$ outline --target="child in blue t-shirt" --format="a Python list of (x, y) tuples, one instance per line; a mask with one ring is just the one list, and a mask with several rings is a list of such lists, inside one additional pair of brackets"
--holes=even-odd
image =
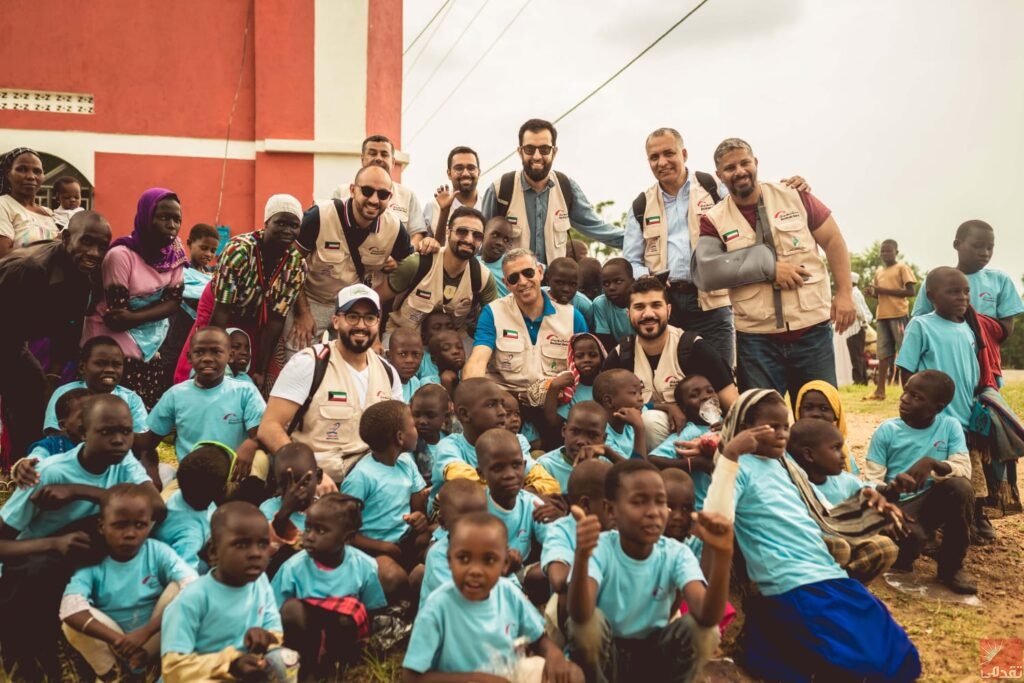
[[(861, 679), (903, 683), (916, 680), (921, 670), (917, 650), (882, 603), (858, 582), (848, 577), (831, 555), (784, 461), (789, 430), (789, 410), (784, 398), (773, 390), (756, 389), (743, 392), (727, 414), (722, 433), (723, 450), (716, 465), (704, 508), (733, 518), (737, 545), (746, 562), (747, 573), (762, 595), (745, 613), (743, 639), (743, 668), (759, 679), (793, 681)], [(821, 613), (829, 613), (828, 629), (822, 629)]]
[(376, 403), (365, 409), (360, 420), (359, 435), (371, 450), (352, 467), (341, 484), (340, 491), (364, 502), (361, 526), (351, 541), (352, 546), (376, 558), (379, 565), (381, 582), (389, 596), (399, 597), (409, 590), (408, 574), (423, 560), (430, 536), (429, 524), (425, 513), (428, 489), (408, 451), (414, 448), (418, 437), (409, 407), (400, 401), (390, 400)]
[(487, 497), (484, 489), (471, 480), (465, 479), (455, 479), (445, 483), (441, 488), (438, 497), (438, 519), (440, 526), (434, 532), (432, 542), (427, 552), (419, 595), (421, 605), (435, 589), (452, 578), (451, 570), (448, 561), (449, 531), (459, 518), (468, 514), (487, 511)]
[(644, 423), (641, 410), (644, 404), (642, 395), (643, 383), (635, 374), (623, 369), (611, 369), (599, 374), (594, 383), (594, 400), (604, 408), (608, 417), (606, 445), (627, 458), (647, 458), (647, 448)]
[(432, 470), (439, 442), (446, 435), (444, 431), (446, 419), (451, 410), (451, 401), (448, 392), (438, 384), (426, 384), (417, 389), (409, 404), (418, 435), (416, 447), (413, 454), (418, 470), (428, 486), (431, 485)]
[[(250, 475), (258, 445), (255, 435), (267, 404), (253, 383), (224, 376), (229, 356), (230, 340), (225, 331), (214, 326), (197, 330), (190, 340), (189, 356), (196, 374), (193, 378), (171, 387), (154, 406), (149, 419), (149, 432), (140, 437), (141, 446), (151, 449), (168, 434), (176, 432), (175, 447), (179, 460), (189, 453), (200, 440), (214, 440), (235, 450), (237, 455), (233, 476), (237, 482)], [(263, 462), (258, 468), (260, 478), (265, 479), (267, 463)]]
[(371, 623), (369, 613), (387, 606), (374, 559), (349, 544), (361, 526), (363, 505), (360, 500), (341, 493), (331, 492), (318, 499), (307, 511), (304, 551), (293, 556), (279, 570), (272, 582), (284, 629), (284, 646), (299, 652), (301, 664), (300, 680), (321, 680), (335, 664), (348, 665), (357, 660), (359, 641), (370, 635)]
[(230, 502), (218, 508), (211, 518), (210, 561), (213, 570), (185, 587), (164, 612), (161, 633), (161, 658), (163, 678), (166, 683), (188, 683), (198, 680), (286, 680), (287, 669), (294, 669), (298, 657), (292, 650), (272, 649), (282, 642), (283, 630), (280, 615), (271, 585), (264, 572), (270, 559), (270, 534), (268, 522), (253, 504), (242, 502)]
[(180, 462), (177, 472), (178, 489), (167, 500), (167, 518), (156, 527), (153, 537), (167, 544), (192, 568), (201, 573), (205, 573), (209, 567), (201, 555), (209, 538), (210, 530), (210, 518), (217, 506), (225, 501), (234, 453), (224, 445), (208, 442), (202, 442)]
[(16, 461), (12, 467), (11, 475), (17, 486), (24, 489), (33, 486), (38, 482), (37, 464), (48, 457), (72, 450), (82, 440), (82, 425), (81, 416), (83, 402), (92, 394), (87, 388), (67, 390), (58, 400), (56, 410), (61, 431), (57, 433), (53, 433), (30, 445), (28, 455)]
[[(602, 370), (607, 353), (598, 338), (590, 333), (574, 334), (570, 339), (568, 359), (569, 370), (555, 377), (549, 385), (543, 409), (545, 422), (552, 429), (559, 429), (568, 418), (569, 411), (575, 404), (593, 399), (593, 382)], [(571, 396), (566, 400), (567, 393), (571, 387)]]
[(388, 340), (387, 357), (397, 371), (402, 387), (404, 401), (409, 404), (417, 389), (424, 384), (425, 380), (416, 375), (424, 356), (424, 343), (417, 328), (411, 327), (401, 327), (392, 332)]
[(275, 453), (274, 460), (273, 479), (276, 484), (276, 495), (265, 500), (260, 506), (260, 510), (271, 524), (271, 547), (272, 557), (267, 570), (268, 576), (273, 577), (281, 565), (301, 548), (303, 533), (305, 529), (306, 512), (315, 499), (317, 487), (322, 480), (323, 472), (317, 465), (314, 452), (307, 444), (293, 442), (282, 447)]
[[(713, 457), (718, 441), (712, 437), (701, 439), (713, 429), (720, 429), (721, 410), (717, 393), (709, 381), (703, 375), (688, 375), (677, 383), (674, 389), (674, 400), (682, 411), (687, 421), (678, 434), (672, 435), (649, 452), (648, 459), (660, 469), (682, 469), (689, 474), (695, 487), (696, 511), (702, 510), (714, 465)], [(694, 454), (681, 457), (676, 445), (679, 441), (692, 443), (678, 445)], [(695, 440), (698, 442), (696, 448), (690, 447)]]
[[(573, 508), (577, 537), (568, 594), (570, 657), (583, 665), (591, 677), (602, 671), (607, 680), (693, 680), (717, 639), (716, 626), (722, 618), (726, 604), (733, 544), (731, 524), (723, 516), (702, 512), (695, 529), (710, 552), (710, 579), (707, 583), (693, 552), (681, 543), (663, 536), (668, 519), (667, 493), (659, 469), (645, 460), (632, 460), (613, 465), (605, 481), (609, 522), (614, 530), (602, 532), (600, 519)], [(692, 618), (672, 620), (673, 605), (682, 598), (687, 602)], [(582, 636), (589, 631), (603, 635), (598, 641)]]
[(239, 328), (227, 328), (226, 331), (229, 337), (229, 351), (228, 368), (233, 378), (255, 384), (248, 373), (251, 363), (251, 341), (249, 335), (243, 330)]
[[(451, 530), (448, 554), (453, 579), (435, 590), (422, 605), (416, 620), (403, 664), (405, 681), (412, 683), (427, 680), (430, 674), (450, 674), (445, 680), (539, 680), (583, 682), (582, 673), (577, 666), (567, 661), (561, 651), (544, 633), (544, 626), (540, 615), (519, 589), (501, 575), (508, 558), (508, 537), (502, 522), (488, 513), (476, 512), (460, 517)], [(528, 643), (531, 651), (543, 657), (543, 664), (536, 658), (520, 659), (517, 655), (517, 641), (522, 638)], [(529, 670), (535, 678), (518, 679)]]
[(454, 330), (440, 330), (431, 337), (427, 346), (430, 357), (438, 372), (436, 376), (425, 377), (423, 382), (435, 382), (440, 384), (452, 395), (458, 386), (466, 359), (466, 355), (461, 334)]
[(594, 324), (593, 331), (607, 348), (615, 348), (622, 337), (634, 333), (628, 314), (629, 292), (634, 280), (631, 264), (625, 258), (617, 257), (605, 262), (601, 270), (601, 280), (603, 293), (593, 301), (592, 309)]
[[(451, 314), (439, 308), (427, 314), (420, 323), (421, 349), (427, 348), (431, 339), (442, 330), (456, 330), (454, 320)], [(436, 365), (428, 354), (423, 354), (416, 376), (422, 379), (439, 376), (439, 372)]]
[(549, 452), (537, 459), (537, 463), (557, 480), (563, 492), (567, 492), (570, 476), (576, 464), (591, 459), (600, 458), (610, 463), (614, 463), (626, 459), (623, 455), (614, 451), (606, 442), (607, 415), (604, 409), (594, 401), (586, 401), (573, 405), (566, 423), (562, 428), (562, 438), (564, 446)]
[(974, 498), (970, 480), (971, 463), (963, 430), (954, 419), (941, 413), (955, 393), (953, 381), (947, 374), (934, 370), (924, 370), (912, 376), (906, 385), (899, 404), (900, 416), (883, 422), (873, 435), (868, 451), (865, 471), (870, 480), (885, 485), (893, 498), (899, 493), (899, 506), (910, 520), (911, 535), (899, 541), (900, 551), (896, 568), (910, 571), (925, 539), (936, 529), (942, 529), (942, 540), (937, 557), (939, 580), (956, 593), (973, 594), (978, 590), (974, 581), (961, 570), (970, 541), (970, 522)]
[(136, 484), (118, 484), (107, 491), (101, 502), (99, 532), (108, 556), (98, 564), (80, 569), (73, 575), (64, 592), (60, 609), (63, 631), (70, 644), (81, 653), (100, 679), (106, 681), (118, 680), (129, 672), (119, 670), (119, 660), (131, 671), (141, 671), (154, 662), (159, 651), (161, 619), (164, 609), (185, 585), (197, 578), (196, 573), (166, 544), (149, 538), (153, 522), (153, 502), (148, 492)]
[[(878, 491), (855, 475), (842, 469), (845, 460), (843, 435), (833, 423), (821, 419), (805, 418), (796, 421), (791, 427), (787, 444), (787, 452), (806, 474), (810, 487), (822, 507), (829, 510), (853, 497), (860, 498), (870, 506), (903, 524), (903, 516), (896, 507), (886, 501)], [(878, 533), (855, 542), (837, 534), (826, 534), (824, 538), (831, 554), (850, 577), (866, 585), (890, 568), (896, 562), (898, 551), (897, 545), (889, 536)], [(816, 511), (808, 504), (808, 511)]]

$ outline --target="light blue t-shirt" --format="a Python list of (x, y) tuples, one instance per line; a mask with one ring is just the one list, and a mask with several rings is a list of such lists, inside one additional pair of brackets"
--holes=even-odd
[(545, 540), (548, 524), (534, 522), (533, 513), (536, 508), (544, 504), (544, 501), (537, 496), (524, 490), (520, 490), (512, 509), (508, 510), (495, 503), (488, 491), (488, 511), (500, 519), (505, 524), (508, 534), (509, 547), (518, 551), (524, 561), (529, 556), (534, 539), (543, 546)]
[(610, 623), (613, 635), (618, 638), (642, 639), (668, 624), (672, 605), (685, 585), (693, 581), (706, 582), (694, 553), (686, 545), (662, 536), (654, 545), (651, 553), (645, 560), (637, 560), (628, 556), (622, 549), (618, 530), (602, 532), (589, 564), (587, 575), (598, 583), (597, 604)]
[(598, 334), (612, 334), (617, 342), (624, 336), (634, 334), (634, 331), (630, 322), (626, 308), (620, 308), (612, 303), (604, 293), (593, 300), (592, 311), (594, 323), (593, 333)]
[(220, 652), (229, 647), (245, 652), (244, 637), (249, 628), (257, 627), (280, 634), (284, 631), (272, 588), (266, 574), (262, 574), (257, 580), (239, 587), (228, 586), (214, 579), (214, 572), (210, 572), (184, 588), (165, 610), (162, 621), (161, 636), (161, 656), (171, 653), (186, 654), (208, 654)]
[(593, 386), (580, 383), (577, 385), (572, 398), (569, 403), (558, 406), (557, 411), (559, 416), (564, 420), (568, 420), (568, 416), (572, 406), (583, 401), (593, 400)]
[(418, 371), (417, 369), (416, 377), (422, 379), (439, 376), (440, 372), (439, 369), (430, 356), (429, 353), (425, 353), (422, 359)]
[(447, 555), (449, 544), (448, 531), (439, 526), (434, 533), (432, 542), (427, 551), (424, 566), (424, 573), (420, 593), (420, 604), (422, 605), (433, 591), (446, 582), (451, 581), (452, 575)]
[(165, 543), (152, 539), (147, 539), (140, 548), (137, 555), (127, 562), (120, 562), (108, 557), (96, 565), (82, 568), (75, 572), (64, 592), (64, 596), (77, 595), (84, 596), (92, 606), (105, 614), (118, 624), (125, 633), (138, 629), (148, 622), (162, 593), (171, 582), (180, 582), (196, 578), (196, 571), (190, 567)]
[(568, 492), (568, 483), (573, 467), (573, 463), (568, 461), (564, 446), (548, 452), (541, 456), (537, 460), (538, 464), (542, 465), (547, 472), (558, 481), (563, 493)]
[(382, 463), (372, 453), (359, 460), (342, 482), (340, 489), (342, 493), (358, 498), (364, 502), (362, 525), (359, 532), (368, 538), (393, 543), (397, 542), (410, 527), (401, 517), (411, 513), (410, 500), (412, 495), (424, 490), (427, 486), (410, 453), (401, 453), (393, 467)]
[[(282, 501), (282, 496), (275, 496), (264, 501), (259, 507), (269, 522), (273, 524), (274, 518), (281, 509)], [(292, 513), (289, 519), (297, 528), (301, 532), (305, 532), (305, 527), (306, 513), (303, 511)]]
[(841, 472), (837, 475), (827, 476), (825, 482), (818, 484), (811, 482), (812, 487), (821, 501), (830, 507), (834, 506), (848, 499), (870, 485), (849, 472)]
[[(977, 312), (996, 319), (1004, 319), (1024, 313), (1024, 303), (1012, 278), (1002, 271), (984, 268), (966, 276), (970, 289), (970, 304)], [(935, 309), (923, 290), (916, 299), (912, 314), (914, 318), (931, 312)]]
[(99, 513), (99, 505), (90, 501), (76, 500), (55, 510), (41, 510), (31, 500), (31, 496), (43, 486), (72, 484), (90, 486), (105, 490), (122, 483), (144, 484), (153, 481), (131, 451), (118, 463), (109, 467), (101, 474), (94, 474), (84, 469), (79, 461), (79, 455), (85, 444), (80, 444), (72, 450), (40, 461), (36, 468), (40, 480), (35, 486), (25, 489), (18, 488), (0, 511), (0, 517), (7, 526), (20, 531), (18, 540), (40, 538), (49, 536), (75, 521)]
[(411, 404), (412, 397), (415, 393), (423, 384), (428, 383), (425, 378), (421, 378), (414, 375), (409, 380), (402, 383), (403, 401), (407, 404)]
[(523, 636), (532, 644), (544, 634), (543, 620), (538, 610), (530, 604), (524, 593), (507, 579), (501, 577), (486, 600), (478, 601), (466, 600), (452, 582), (446, 582), (430, 594), (417, 615), (403, 667), (419, 673), (431, 671), (499, 673), (502, 664), (514, 660), (514, 640)]
[[(582, 292), (577, 291), (574, 296), (569, 305), (580, 312), (589, 329), (594, 330), (593, 305), (592, 300)], [(543, 286), (542, 290), (550, 295), (550, 286)]]
[(572, 515), (565, 515), (546, 525), (544, 542), (541, 551), (540, 565), (545, 574), (549, 565), (553, 562), (562, 562), (571, 568), (573, 563), (576, 545), (576, 522)]
[(609, 422), (606, 426), (606, 436), (605, 445), (611, 448), (626, 459), (633, 458), (635, 442), (635, 432), (633, 426), (629, 424), (624, 424), (621, 432), (616, 432)]
[(941, 370), (952, 378), (955, 385), (954, 399), (942, 412), (958, 420), (962, 426), (967, 427), (973, 409), (974, 391), (980, 379), (980, 369), (977, 357), (977, 347), (974, 335), (966, 322), (957, 323), (940, 317), (933, 312), (912, 319), (905, 329), (904, 340), (896, 360), (896, 365), (912, 373), (927, 369)]
[(248, 437), (248, 432), (260, 425), (266, 405), (258, 389), (252, 383), (225, 377), (219, 386), (209, 389), (200, 388), (194, 381), (186, 381), (173, 386), (165, 392), (153, 409), (149, 417), (149, 428), (153, 432), (164, 436), (176, 430), (175, 450), (179, 461), (192, 451), (196, 443), (205, 440), (218, 441), (236, 450)]
[(741, 455), (735, 488), (736, 506), (734, 528), (735, 536), (747, 563), (748, 574), (766, 596), (778, 595), (799, 587), (820, 581), (844, 578), (848, 576), (831, 555), (821, 537), (821, 530), (811, 517), (805, 504), (783, 464), (778, 459), (749, 455)]
[[(680, 440), (689, 441), (697, 438), (710, 431), (710, 426), (688, 422), (677, 435), (671, 435), (664, 441), (652, 450), (648, 455), (673, 459), (678, 459), (675, 449), (675, 442)], [(711, 479), (710, 473), (701, 471), (690, 471), (689, 473), (693, 481), (695, 493), (695, 511), (703, 511), (703, 505)]]
[[(936, 416), (931, 425), (923, 429), (916, 429), (907, 425), (901, 418), (892, 418), (881, 423), (872, 437), (866, 457), (868, 461), (879, 464), (886, 468), (885, 483), (889, 483), (898, 475), (907, 471), (922, 457), (930, 457), (943, 463), (952, 454), (964, 454), (969, 453), (963, 429), (955, 419), (941, 414)], [(900, 500), (908, 500), (923, 494), (934, 484), (930, 475), (920, 491), (902, 494)]]
[(217, 506), (213, 502), (206, 510), (197, 510), (186, 503), (180, 490), (175, 492), (166, 500), (167, 516), (153, 531), (153, 537), (167, 544), (190, 566), (198, 571), (200, 566), (199, 553), (210, 537), (210, 519)]
[(699, 563), (702, 561), (703, 541), (694, 535), (689, 535), (681, 542), (690, 549)]
[(498, 298), (506, 296), (510, 293), (508, 288), (504, 281), (504, 275), (502, 267), (502, 258), (490, 263), (483, 260), (482, 256), (477, 256), (478, 259), (490, 272), (497, 288)]
[[(117, 384), (111, 392), (112, 396), (117, 396), (127, 403), (133, 419), (133, 432), (142, 433), (147, 430), (148, 413), (140, 396), (132, 390)], [(85, 381), (75, 381), (60, 386), (55, 389), (47, 405), (43, 427), (44, 431), (60, 429), (56, 412), (56, 404), (61, 396), (71, 390), (87, 388)]]
[[(436, 496), (444, 481), (444, 469), (452, 462), (463, 462), (475, 468), (479, 466), (475, 446), (471, 445), (462, 433), (447, 435), (439, 441), (434, 452), (431, 482), (430, 504), (432, 508)], [(536, 463), (530, 454), (530, 443), (522, 434), (516, 434), (525, 462), (525, 471), (528, 473)]]
[(281, 567), (273, 579), (272, 583), (278, 606), (282, 606), (287, 599), (356, 597), (369, 611), (385, 607), (387, 602), (379, 580), (376, 561), (365, 553), (351, 546), (346, 546), (341, 564), (334, 568), (325, 567), (317, 563), (308, 552), (300, 552), (288, 559)]

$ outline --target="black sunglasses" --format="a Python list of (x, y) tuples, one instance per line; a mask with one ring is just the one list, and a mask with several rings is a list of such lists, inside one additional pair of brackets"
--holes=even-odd
[(506, 276), (506, 280), (509, 285), (517, 285), (521, 275), (527, 279), (531, 279), (534, 278), (537, 272), (535, 268), (526, 268), (521, 271), (511, 273)]
[(367, 186), (357, 186), (363, 196), (369, 199), (375, 192), (379, 200), (386, 201), (392, 196), (392, 191), (385, 189), (377, 189)]

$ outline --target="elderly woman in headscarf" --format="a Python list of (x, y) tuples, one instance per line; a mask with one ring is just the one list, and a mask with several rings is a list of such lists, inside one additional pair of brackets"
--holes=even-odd
[(28, 147), (20, 147), (7, 152), (0, 160), (0, 259), (11, 251), (37, 241), (53, 239), (58, 235), (58, 228), (51, 210), (35, 203), (35, 197), (43, 183), (44, 173), (41, 157)]
[(181, 205), (175, 192), (162, 188), (150, 188), (139, 197), (132, 235), (115, 240), (105, 258), (102, 267), (104, 298), (86, 320), (83, 341), (99, 335), (109, 335), (117, 341), (125, 356), (125, 370), (121, 384), (139, 393), (148, 409), (152, 408), (171, 383), (176, 358), (173, 353), (161, 352), (170, 326), (169, 319), (180, 306), (183, 287), (183, 271), (186, 255), (178, 236), (182, 221)]

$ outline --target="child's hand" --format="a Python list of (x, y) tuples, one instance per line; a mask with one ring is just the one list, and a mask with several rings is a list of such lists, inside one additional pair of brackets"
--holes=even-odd
[(689, 440), (676, 440), (673, 444), (677, 459), (685, 459), (701, 455), (700, 438)]
[(574, 381), (573, 373), (566, 371), (556, 376), (551, 382), (548, 389), (549, 392), (553, 391), (558, 392), (572, 385)]
[(581, 669), (577, 665), (570, 662), (564, 656), (561, 651), (553, 650), (545, 659), (545, 663), (543, 671), (543, 680), (547, 683), (581, 683), (585, 680)]
[(917, 490), (915, 480), (907, 473), (901, 473), (894, 478), (888, 485), (890, 489), (898, 493), (910, 493)]
[(586, 461), (596, 459), (606, 455), (606, 446), (603, 444), (594, 444), (592, 445), (583, 445), (578, 451), (574, 462), (574, 466)]
[(401, 548), (398, 544), (382, 541), (378, 541), (377, 544), (378, 554), (380, 555), (389, 557), (397, 561), (401, 559), (403, 553)]
[(704, 545), (713, 549), (719, 553), (731, 555), (733, 550), (733, 525), (726, 517), (718, 513), (702, 511), (691, 513), (694, 523), (692, 527), (692, 533), (703, 541)]
[(632, 407), (625, 407), (615, 411), (613, 416), (622, 420), (636, 429), (642, 429), (643, 427), (642, 413), (639, 409)]
[(517, 549), (509, 548), (508, 553), (508, 570), (505, 575), (508, 576), (518, 571), (522, 566), (523, 561), (520, 553)]
[(723, 455), (729, 459), (734, 461), (738, 461), (739, 456), (756, 451), (759, 444), (762, 440), (774, 434), (773, 428), (769, 425), (760, 425), (742, 431), (735, 435), (733, 439), (726, 444)]
[(150, 635), (143, 629), (137, 629), (119, 637), (112, 646), (117, 655), (126, 660), (131, 660), (136, 658), (141, 653), (144, 659), (146, 655), (143, 645), (149, 640)]
[(246, 654), (240, 656), (233, 660), (229, 666), (229, 673), (235, 678), (243, 682), (264, 680), (264, 675), (266, 667), (266, 662), (262, 656), (253, 654)]
[(662, 406), (664, 412), (668, 415), (670, 424), (670, 431), (674, 433), (679, 433), (687, 423), (687, 419), (681, 408), (676, 403), (667, 403)]
[(533, 518), (535, 522), (548, 523), (553, 521), (558, 518), (564, 516), (565, 512), (556, 506), (549, 502), (539, 500), (535, 500), (534, 505)]
[(40, 510), (49, 511), (56, 510), (74, 501), (75, 497), (71, 485), (49, 485), (38, 488), (30, 497), (30, 501)]
[(259, 446), (258, 442), (254, 439), (247, 439), (241, 443), (236, 451), (236, 457), (232, 474), (233, 480), (238, 483), (250, 475), (253, 462)]
[(91, 545), (90, 538), (86, 532), (80, 531), (79, 531), (55, 537), (51, 539), (52, 545), (52, 549), (56, 551), (62, 556), (66, 556), (73, 551), (79, 550), (84, 551), (89, 549)]
[(39, 483), (39, 477), (34, 465), (38, 464), (38, 458), (30, 458), (26, 457), (17, 461), (12, 468), (12, 476), (18, 488), (29, 488)]
[(572, 515), (576, 521), (577, 526), (576, 535), (577, 536), (576, 551), (577, 556), (588, 558), (591, 556), (597, 545), (601, 529), (600, 520), (594, 515), (585, 515), (582, 509), (575, 505), (571, 507)]
[(422, 512), (416, 511), (401, 517), (407, 523), (416, 534), (420, 534), (426, 531), (429, 527), (429, 523), (426, 517)]
[(914, 486), (913, 491), (917, 491), (923, 488), (932, 472), (935, 461), (929, 457), (923, 457), (913, 464), (905, 473), (909, 478), (913, 480)]
[(267, 652), (270, 646), (278, 642), (277, 636), (269, 631), (259, 627), (251, 627), (246, 633), (244, 637), (244, 647), (249, 653), (262, 655)]
[(897, 533), (906, 534), (905, 524), (906, 520), (902, 510), (897, 506), (889, 502), (882, 494), (872, 487), (866, 487), (861, 491), (869, 507), (876, 509), (879, 513), (889, 518), (894, 522)]
[(313, 469), (307, 472), (300, 478), (296, 480), (292, 467), (288, 468), (285, 473), (280, 484), (282, 495), (281, 511), (287, 516), (299, 511), (305, 510), (312, 502), (308, 486), (314, 475)]

